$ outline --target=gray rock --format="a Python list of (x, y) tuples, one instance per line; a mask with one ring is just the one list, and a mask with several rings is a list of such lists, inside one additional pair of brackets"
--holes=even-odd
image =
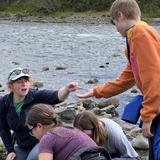
[(118, 117), (119, 115), (117, 111), (115, 109), (114, 105), (109, 105), (111, 106), (108, 106), (100, 110), (107, 112), (105, 113), (110, 114), (111, 114), (113, 118), (114, 117)]
[(88, 110), (88, 109), (92, 109), (96, 107), (97, 104), (95, 104), (97, 103), (89, 99), (82, 99), (82, 100), (78, 102), (82, 103), (84, 108)]
[(37, 88), (42, 88), (44, 86), (43, 82), (38, 81), (34, 81), (32, 85), (32, 87)]
[(133, 147), (136, 149), (148, 150), (149, 149), (148, 140), (149, 139), (147, 139), (141, 134), (137, 135), (131, 142)]
[(55, 70), (65, 70), (67, 68), (63, 65), (60, 65), (56, 67)]
[(131, 93), (138, 93), (137, 89), (133, 88), (132, 90), (131, 88)]
[(42, 71), (48, 71), (49, 69), (49, 67), (48, 66), (44, 66), (42, 69)]
[(98, 79), (96, 78), (92, 78), (94, 79), (90, 79), (84, 83), (88, 84), (94, 84), (98, 82)]
[(115, 98), (111, 98), (113, 99), (109, 99), (103, 102), (101, 102), (96, 105), (98, 108), (102, 108), (112, 105), (116, 108), (119, 106), (119, 100)]
[(136, 126), (127, 133), (128, 135), (129, 136), (133, 138), (134, 138), (140, 134), (141, 134), (141, 128), (140, 128), (137, 126)]
[(68, 110), (65, 110), (59, 113), (58, 114), (64, 122), (68, 123), (72, 123), (72, 122), (74, 119), (77, 113), (75, 110), (71, 109), (66, 109)]

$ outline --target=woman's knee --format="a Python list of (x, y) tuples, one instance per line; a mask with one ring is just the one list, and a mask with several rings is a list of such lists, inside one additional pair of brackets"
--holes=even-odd
[(39, 144), (35, 145), (31, 151), (30, 151), (26, 160), (38, 160), (38, 154), (39, 148), (38, 150), (38, 145)]
[(30, 150), (19, 148), (21, 147), (16, 146), (15, 148), (16, 156), (14, 160), (26, 160), (27, 157), (30, 151)]

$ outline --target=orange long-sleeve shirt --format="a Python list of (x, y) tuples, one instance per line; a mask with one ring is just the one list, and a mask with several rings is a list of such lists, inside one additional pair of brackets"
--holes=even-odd
[(135, 26), (128, 30), (127, 35), (129, 41), (130, 51), (130, 59), (131, 65), (129, 62), (126, 67), (120, 76), (116, 79), (112, 81), (96, 87), (94, 89), (94, 95), (98, 98), (99, 98), (103, 97), (108, 98), (123, 92), (127, 90), (133, 86), (136, 83), (139, 88), (144, 96), (144, 100), (142, 105), (141, 114), (141, 119), (145, 122), (147, 122), (153, 120), (155, 116), (159, 113), (160, 113), (160, 38), (159, 34), (155, 31), (156, 30), (147, 24), (147, 23), (141, 21), (136, 23)]

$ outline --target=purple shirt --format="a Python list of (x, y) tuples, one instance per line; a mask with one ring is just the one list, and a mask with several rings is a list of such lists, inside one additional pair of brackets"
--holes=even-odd
[(68, 128), (62, 127), (57, 127), (52, 134), (49, 132), (43, 136), (40, 141), (39, 148), (39, 153), (51, 153), (53, 154), (54, 160), (68, 160), (70, 157), (72, 155), (78, 150), (84, 147), (90, 147), (97, 146), (96, 144), (91, 138), (81, 131), (77, 129)]

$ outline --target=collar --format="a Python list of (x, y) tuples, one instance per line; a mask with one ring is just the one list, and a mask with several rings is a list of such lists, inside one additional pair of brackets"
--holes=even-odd
[(142, 21), (138, 21), (135, 25), (131, 26), (127, 31), (127, 37), (129, 40), (132, 34), (133, 28), (138, 25), (147, 26), (148, 24), (146, 22)]

